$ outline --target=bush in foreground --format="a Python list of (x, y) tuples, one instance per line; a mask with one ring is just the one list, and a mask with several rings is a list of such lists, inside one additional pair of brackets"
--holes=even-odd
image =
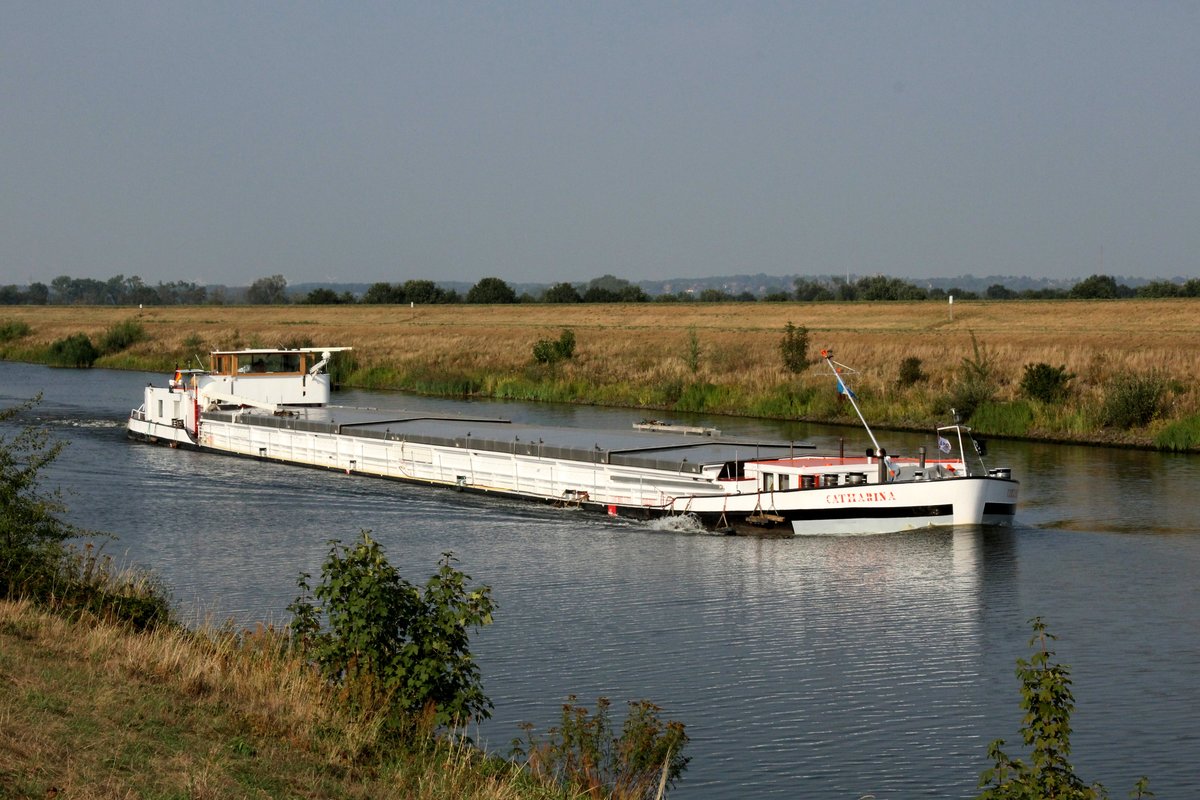
[(335, 687), (350, 709), (358, 713), (378, 713), (388, 727), (399, 731), (422, 717), (438, 727), (490, 716), (491, 701), (482, 692), (480, 673), (469, 648), (469, 630), (491, 624), (494, 607), (490, 587), (467, 588), (468, 576), (453, 567), (453, 555), (445, 553), (439, 570), (420, 588), (406, 581), (387, 560), (380, 545), (364, 530), (359, 541), (350, 546), (332, 540), (319, 585), (310, 590), (308, 573), (297, 579), (303, 594), (291, 604), (293, 644), (302, 655), (312, 660), (326, 680)]
[[(1077, 776), (1070, 761), (1070, 720), (1074, 707), (1069, 667), (1052, 661), (1055, 652), (1048, 650), (1047, 641), (1056, 638), (1048, 632), (1041, 617), (1030, 620), (1034, 633), (1029, 644), (1035, 650), (1029, 660), (1018, 658), (1016, 674), (1021, 683), (1022, 707), (1025, 713), (1021, 734), (1025, 745), (1030, 748), (1030, 762), (1011, 758), (1002, 749), (1005, 740), (997, 739), (990, 744), (988, 754), (995, 763), (981, 775), (980, 786), (987, 787), (977, 800), (1096, 800), (1109, 797), (1103, 786), (1097, 783), (1089, 785)], [(1154, 796), (1147, 789), (1147, 779), (1142, 777), (1130, 796), (1140, 798)]]

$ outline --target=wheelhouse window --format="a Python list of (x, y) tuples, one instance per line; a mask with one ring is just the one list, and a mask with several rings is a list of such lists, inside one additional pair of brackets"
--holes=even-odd
[(238, 353), (218, 353), (213, 355), (213, 368), (216, 373), (225, 375), (252, 374), (299, 374), (305, 372), (310, 354), (301, 352), (240, 352)]

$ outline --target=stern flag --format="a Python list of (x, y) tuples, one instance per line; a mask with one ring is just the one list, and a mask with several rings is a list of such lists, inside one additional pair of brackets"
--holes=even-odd
[(845, 385), (839, 375), (837, 378), (837, 392), (840, 394), (847, 395), (852, 398), (857, 398), (856, 394)]
[(951, 452), (952, 447), (950, 441), (939, 435), (938, 438), (938, 447), (941, 452), (948, 454)]

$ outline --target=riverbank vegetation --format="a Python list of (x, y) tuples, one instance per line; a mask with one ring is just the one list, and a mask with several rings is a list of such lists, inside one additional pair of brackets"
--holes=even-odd
[[(333, 542), (316, 588), (302, 575), (290, 626), (239, 630), (230, 625), (187, 628), (178, 621), (166, 588), (145, 573), (118, 570), (92, 546), (74, 546), (86, 532), (63, 521), (61, 499), (40, 487), (39, 475), (62, 451), (36, 426), (15, 424), (32, 403), (0, 410), (0, 737), (0, 797), (240, 797), (562, 799), (586, 796), (626, 800), (662, 797), (686, 765), (684, 725), (662, 721), (652, 703), (633, 704), (619, 736), (578, 740), (513, 761), (484, 751), (469, 738), (467, 726), (486, 717), (491, 707), (469, 648), (469, 633), (490, 621), (494, 608), (488, 587), (471, 587), (448, 553), (423, 588), (401, 579), (367, 531), (351, 546)], [(605, 774), (581, 770), (599, 751), (628, 754)]]
[[(831, 347), (868, 419), (882, 427), (923, 429), (949, 421), (953, 408), (983, 434), (1063, 441), (1091, 442), (1188, 451), (1200, 448), (1200, 395), (1192, 355), (1200, 341), (1200, 301), (1188, 298), (1159, 299), (967, 302), (944, 306), (921, 302), (852, 303), (594, 304), (227, 306), (128, 308), (89, 306), (12, 306), (0, 315), (0, 358), (63, 364), (61, 353), (83, 350), (79, 335), (96, 344), (95, 366), (159, 371), (206, 362), (209, 349), (254, 346), (349, 345), (356, 349), (334, 366), (343, 385), (441, 395), (598, 404), (670, 412), (693, 412), (853, 424), (854, 417), (825, 366), (813, 363), (818, 349)], [(548, 356), (565, 339), (572, 345), (569, 358)], [(798, 364), (795, 345), (802, 329), (808, 354)]]
[[(400, 798), (423, 800), (565, 800), (584, 797), (614, 800), (660, 800), (687, 767), (685, 726), (661, 720), (661, 709), (648, 701), (631, 702), (618, 733), (603, 697), (592, 712), (571, 696), (563, 706), (561, 723), (542, 736), (525, 724), (508, 760), (478, 748), (461, 725), (486, 717), (491, 707), (469, 648), (469, 631), (489, 623), (495, 608), (488, 586), (470, 587), (448, 553), (423, 588), (402, 579), (366, 531), (350, 546), (333, 540), (316, 588), (303, 573), (287, 628), (184, 627), (174, 615), (167, 589), (146, 573), (119, 571), (90, 545), (77, 550), (71, 541), (94, 534), (65, 523), (61, 499), (40, 486), (40, 474), (63, 449), (38, 427), (14, 425), (33, 402), (0, 410), (0, 798), (227, 797)], [(1032, 658), (1017, 660), (1024, 715), (1021, 731), (1031, 761), (1010, 757), (997, 739), (987, 752), (994, 765), (982, 772), (980, 800), (1108, 797), (1101, 784), (1085, 785), (1070, 764), (1070, 716), (1075, 708), (1068, 668), (1052, 661), (1045, 624), (1035, 618)], [(1153, 797), (1143, 776), (1130, 796)]]

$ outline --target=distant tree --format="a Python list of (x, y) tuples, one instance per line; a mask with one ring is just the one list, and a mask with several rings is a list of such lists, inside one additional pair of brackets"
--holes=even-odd
[(420, 305), (425, 304), (434, 304), (455, 303), (460, 301), (456, 292), (444, 290), (436, 285), (433, 281), (422, 279), (407, 280), (403, 286), (403, 299), (398, 302), (408, 302)]
[(319, 287), (310, 291), (306, 296), (302, 302), (305, 304), (317, 305), (315, 304), (340, 304), (346, 301), (333, 290), (325, 287)]
[(728, 302), (734, 299), (731, 295), (721, 289), (707, 288), (700, 292), (699, 300), (702, 302)]
[(484, 277), (470, 289), (466, 297), (466, 302), (470, 304), (503, 304), (514, 303), (518, 300), (515, 292), (508, 283), (497, 277)]
[(817, 281), (802, 278), (796, 280), (794, 284), (795, 294), (795, 300), (806, 302), (834, 300), (835, 296), (829, 287)]
[(35, 282), (30, 284), (26, 293), (28, 299), (28, 303), (32, 305), (46, 305), (49, 300), (49, 288), (44, 284), (39, 282)]
[(1070, 289), (1068, 294), (1071, 299), (1114, 299), (1133, 293), (1126, 287), (1118, 284), (1113, 277), (1106, 275), (1093, 275), (1076, 284)]
[(624, 279), (618, 278), (609, 274), (591, 280), (582, 295), (583, 302), (588, 303), (645, 302), (650, 299), (641, 288)]
[(286, 293), (287, 281), (281, 274), (271, 276), (257, 279), (249, 287), (246, 297), (249, 304), (262, 305), (272, 305), (285, 304), (289, 301)]
[(857, 299), (871, 301), (923, 300), (927, 298), (926, 291), (912, 284), (899, 279), (882, 276), (869, 276), (859, 280), (856, 285), (856, 291)]
[(791, 295), (785, 291), (774, 291), (766, 294), (762, 297), (763, 302), (787, 302), (792, 299)]
[(366, 304), (399, 304), (407, 301), (402, 287), (385, 282), (378, 282), (371, 285), (363, 295), (362, 302)]
[(543, 294), (542, 301), (548, 303), (577, 303), (582, 302), (582, 297), (577, 289), (571, 283), (563, 282), (554, 285), (546, 290)]
[(1182, 296), (1182, 286), (1170, 281), (1154, 281), (1137, 288), (1134, 294), (1140, 298), (1165, 298)]
[(992, 300), (1009, 300), (1014, 299), (1019, 295), (1014, 291), (1001, 284), (991, 284), (985, 291), (985, 298)]

